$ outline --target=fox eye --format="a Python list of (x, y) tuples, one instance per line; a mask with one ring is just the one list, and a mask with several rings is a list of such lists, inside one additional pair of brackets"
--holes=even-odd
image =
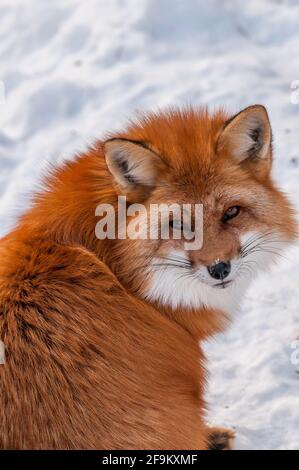
[(182, 221), (177, 220), (173, 220), (173, 219), (169, 221), (169, 226), (174, 230), (183, 231), (184, 227), (183, 223), (182, 222)]
[(236, 217), (240, 212), (241, 207), (239, 206), (231, 206), (224, 214), (222, 220), (224, 223)]

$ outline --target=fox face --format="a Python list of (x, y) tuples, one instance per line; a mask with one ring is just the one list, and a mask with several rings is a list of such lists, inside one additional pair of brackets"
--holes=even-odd
[[(146, 116), (139, 122), (131, 125), (125, 133), (115, 135), (104, 143), (104, 151), (108, 168), (112, 174), (117, 194), (126, 196), (129, 203), (142, 203), (146, 209), (146, 214), (131, 215), (131, 219), (138, 218), (139, 225), (145, 224), (148, 230), (150, 208), (157, 205), (202, 206), (201, 223), (196, 225), (193, 210), (188, 223), (173, 214), (168, 219), (169, 230), (172, 235), (168, 239), (154, 238), (116, 240), (118, 265), (117, 269), (124, 283), (148, 301), (176, 309), (181, 307), (195, 309), (204, 307), (224, 310), (230, 312), (238, 306), (245, 288), (259, 270), (267, 269), (270, 263), (278, 257), (282, 249), (296, 238), (296, 229), (293, 211), (286, 197), (276, 187), (271, 178), (272, 154), (272, 133), (267, 112), (263, 106), (257, 105), (245, 109), (232, 118), (222, 110), (210, 115), (206, 109), (173, 111)], [(197, 249), (186, 248), (186, 235), (189, 231), (196, 237), (196, 231), (202, 230), (202, 242)]]

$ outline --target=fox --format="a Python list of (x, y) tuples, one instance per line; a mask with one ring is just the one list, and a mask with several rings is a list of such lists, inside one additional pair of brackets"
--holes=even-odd
[[(240, 306), (246, 289), (260, 271), (270, 272), (269, 267), (286, 247), (295, 241), (297, 234), (294, 210), (286, 195), (277, 187), (271, 175), (273, 155), (271, 126), (266, 108), (262, 105), (252, 105), (233, 115), (221, 108), (212, 112), (206, 107), (171, 108), (143, 114), (128, 123), (123, 130), (108, 133), (84, 152), (50, 171), (43, 182), (43, 189), (34, 195), (31, 207), (17, 220), (15, 227), (0, 240), (0, 337), (5, 349), (5, 363), (0, 365), (0, 449), (130, 449), (227, 450), (233, 447), (234, 431), (224, 428), (210, 427), (206, 418), (207, 366), (202, 342), (229, 326)], [(184, 237), (154, 238), (96, 237), (96, 207), (101, 204), (111, 204), (118, 218), (118, 197), (126, 197), (126, 204), (141, 204), (147, 209), (153, 204), (201, 204), (203, 240), (199, 249), (186, 249)], [(185, 223), (169, 218), (169, 231), (182, 231)], [(131, 214), (130, 221), (138, 216)]]

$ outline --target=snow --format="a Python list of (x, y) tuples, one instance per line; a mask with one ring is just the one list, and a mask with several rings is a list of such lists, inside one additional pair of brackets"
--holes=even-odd
[[(274, 175), (280, 186), (289, 193), (298, 209), (299, 155), (297, 144), (299, 129), (299, 114), (298, 93), (290, 85), (298, 78), (299, 2), (295, 0), (208, 0), (91, 0), (84, 2), (77, 0), (27, 0), (25, 8), (23, 0), (2, 0), (0, 6), (1, 27), (0, 32), (0, 138), (0, 235), (5, 234), (15, 221), (16, 215), (28, 206), (30, 192), (34, 190), (49, 161), (59, 163), (101, 136), (106, 130), (117, 129), (138, 109), (151, 109), (171, 104), (207, 104), (211, 106), (225, 105), (233, 112), (250, 104), (262, 103), (267, 106), (273, 126), (276, 157)], [(210, 404), (209, 419), (216, 424), (236, 427), (237, 434), (236, 449), (299, 449), (299, 366), (291, 364), (292, 344), (299, 333), (298, 269), (299, 250), (295, 247), (272, 272), (258, 279), (248, 293), (242, 310), (229, 331), (204, 345), (210, 362), (210, 382), (207, 398)]]

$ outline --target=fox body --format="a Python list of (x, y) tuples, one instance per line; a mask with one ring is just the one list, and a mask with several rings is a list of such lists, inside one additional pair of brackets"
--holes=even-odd
[[(257, 104), (232, 117), (222, 110), (210, 115), (206, 109), (173, 110), (144, 116), (121, 133), (111, 134), (84, 154), (52, 171), (45, 183), (45, 190), (35, 196), (33, 205), (16, 226), (0, 243), (0, 339), (4, 342), (6, 363), (0, 366), (0, 412), (1, 416), (0, 447), (8, 449), (208, 449), (215, 444), (215, 432), (205, 424), (205, 405), (203, 397), (206, 378), (204, 356), (199, 342), (223, 329), (240, 303), (244, 290), (258, 269), (267, 267), (283, 247), (295, 240), (296, 230), (292, 209), (285, 196), (275, 187), (270, 175), (272, 160), (271, 130), (266, 110)], [(142, 203), (147, 209), (152, 204), (203, 204), (203, 246), (196, 250), (185, 250), (183, 239), (97, 239), (95, 209), (100, 204), (111, 204), (117, 212), (117, 200), (119, 195), (126, 196), (128, 203)]]

